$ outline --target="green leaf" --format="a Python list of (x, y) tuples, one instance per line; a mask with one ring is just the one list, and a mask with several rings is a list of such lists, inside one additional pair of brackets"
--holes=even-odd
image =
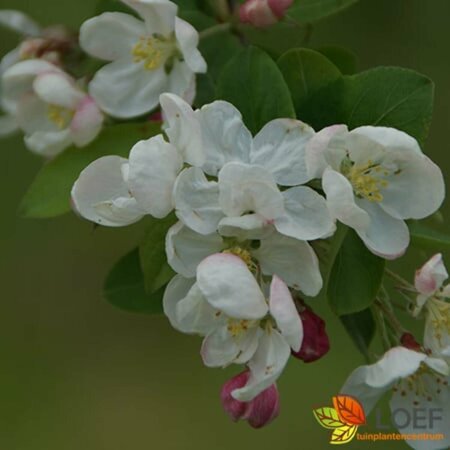
[(291, 118), (296, 117), (289, 90), (277, 65), (265, 52), (254, 47), (250, 47), (234, 57), (225, 68), (219, 79), (217, 91), (217, 97), (230, 102), (236, 106), (242, 114), (247, 127), (254, 133), (258, 132), (266, 123), (276, 118)]
[(200, 11), (188, 9), (180, 12), (179, 15), (182, 19), (186, 21), (194, 27), (199, 32), (213, 26), (218, 23), (211, 17), (205, 14)]
[(304, 23), (307, 22), (314, 22), (341, 11), (357, 2), (359, 0), (295, 0), (294, 4), (288, 11), (288, 17)]
[(119, 0), (98, 0), (96, 6), (95, 10), (95, 14), (98, 15), (105, 12), (121, 12), (137, 16), (137, 14), (134, 10), (123, 3)]
[(289, 88), (298, 118), (303, 118), (303, 110), (308, 101), (314, 94), (338, 79), (342, 76), (338, 68), (323, 55), (315, 51), (307, 49), (295, 49), (289, 51), (280, 57), (278, 64)]
[(413, 222), (408, 223), (413, 245), (420, 247), (435, 249), (443, 251), (444, 250), (450, 250), (450, 235), (444, 233), (433, 229), (419, 222)]
[(162, 301), (165, 288), (164, 286), (152, 294), (148, 294), (145, 289), (144, 282), (144, 278), (140, 266), (138, 249), (134, 249), (118, 261), (107, 276), (104, 286), (104, 294), (108, 302), (121, 309), (131, 312), (154, 314), (159, 314), (163, 312)]
[(372, 313), (370, 309), (364, 309), (362, 311), (347, 315), (340, 316), (340, 319), (348, 334), (359, 351), (369, 360), (369, 347), (374, 336), (376, 328), (376, 325)]
[(345, 76), (324, 88), (308, 99), (308, 104), (304, 106), (302, 119), (317, 129), (338, 123), (347, 124), (351, 129), (364, 125), (384, 126), (397, 128), (411, 135), (423, 143), (428, 134), (433, 108), (434, 86), (430, 79), (412, 70), (392, 67), (381, 67), (351, 76)]
[(139, 253), (141, 266), (144, 277), (146, 292), (153, 293), (164, 285), (173, 277), (174, 272), (168, 267), (165, 249), (165, 240), (168, 229), (176, 222), (176, 218), (172, 214), (166, 218), (161, 220), (157, 219), (152, 219), (147, 229), (146, 234), (139, 248)]
[(353, 313), (361, 311), (371, 306), (380, 288), (384, 272), (385, 264), (384, 259), (380, 258), (369, 251), (361, 240), (353, 230), (348, 230), (333, 265), (327, 288), (327, 296), (332, 310), (339, 316)]
[(160, 132), (160, 125), (147, 123), (145, 124), (127, 124), (117, 125), (106, 128), (96, 140), (88, 146), (81, 149), (77, 148), (71, 148), (43, 166), (22, 200), (19, 211), (22, 216), (29, 218), (50, 218), (66, 213), (70, 211), (70, 196), (71, 188), (81, 172), (89, 163), (102, 156), (113, 154), (127, 157), (132, 146), (139, 140), (148, 138)]
[(357, 71), (357, 58), (355, 54), (349, 50), (345, 48), (337, 46), (324, 46), (316, 49), (316, 50), (330, 60), (340, 71), (343, 75), (354, 75)]

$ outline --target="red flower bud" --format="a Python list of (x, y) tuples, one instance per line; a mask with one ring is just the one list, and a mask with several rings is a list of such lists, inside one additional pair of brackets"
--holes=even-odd
[(420, 344), (416, 341), (415, 337), (410, 333), (406, 332), (407, 333), (403, 333), (400, 339), (401, 345), (411, 350), (413, 350), (421, 352), (422, 348)]
[(303, 326), (304, 335), (301, 348), (299, 352), (292, 352), (293, 356), (307, 363), (315, 361), (321, 358), (329, 351), (330, 345), (328, 336), (326, 332), (324, 320), (314, 313), (307, 305), (304, 310), (300, 314)]
[(242, 387), (246, 384), (251, 373), (247, 370), (232, 378), (224, 384), (221, 393), (221, 399), (223, 407), (233, 421), (243, 420), (247, 420), (250, 426), (254, 428), (261, 428), (268, 424), (279, 415), (279, 396), (277, 388), (275, 384), (258, 394), (254, 399), (249, 402), (242, 402), (233, 398), (232, 393), (234, 390)]
[(251, 24), (257, 27), (266, 27), (276, 23), (282, 18), (284, 17), (286, 11), (293, 2), (293, 0), (247, 0), (244, 4), (240, 6), (239, 13), (241, 22)]

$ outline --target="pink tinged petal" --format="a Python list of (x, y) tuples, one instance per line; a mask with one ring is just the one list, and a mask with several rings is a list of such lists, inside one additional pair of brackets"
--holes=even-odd
[(278, 276), (274, 275), (270, 287), (270, 296), (269, 305), (270, 313), (275, 320), (276, 324), (282, 335), (291, 347), (293, 351), (299, 351), (302, 344), (303, 336), (303, 329), (302, 322), (296, 308), (291, 294), (288, 287)]
[(152, 110), (158, 106), (160, 94), (168, 90), (168, 79), (163, 67), (150, 71), (146, 70), (141, 63), (132, 63), (131, 54), (129, 59), (120, 59), (104, 66), (98, 70), (89, 85), (89, 92), (101, 109), (113, 117), (124, 118), (130, 118), (142, 115)]
[(443, 261), (442, 254), (439, 253), (430, 258), (421, 268), (416, 271), (415, 278), (415, 287), (419, 293), (428, 296), (433, 294), (442, 287), (444, 281), (449, 277)]
[(140, 37), (146, 35), (146, 31), (144, 23), (131, 15), (118, 12), (106, 12), (98, 16), (85, 21), (80, 28), (80, 44), (84, 51), (91, 55), (100, 59), (111, 61), (130, 56), (134, 45), (138, 42)]
[(230, 417), (235, 422), (241, 419), (245, 416), (246, 411), (248, 407), (249, 403), (242, 402), (237, 400), (232, 397), (231, 392), (236, 389), (241, 388), (246, 384), (251, 373), (247, 370), (235, 376), (226, 382), (223, 386), (220, 394), (222, 405), (225, 411)]
[(248, 363), (251, 373), (250, 377), (247, 383), (244, 387), (233, 390), (232, 395), (236, 400), (248, 402), (254, 398), (273, 384), (281, 374), (290, 356), (290, 347), (282, 335), (273, 329), (269, 332), (265, 332), (260, 339), (258, 349), (253, 357)]
[(41, 33), (41, 27), (32, 19), (21, 11), (5, 9), (0, 10), (0, 26), (8, 28), (11, 30), (26, 36), (39, 36)]
[(78, 105), (74, 116), (70, 125), (71, 134), (75, 145), (79, 147), (83, 147), (87, 145), (97, 137), (103, 127), (104, 116), (92, 98), (86, 95), (82, 101)]
[(118, 156), (105, 156), (93, 162), (83, 170), (72, 188), (71, 196), (73, 207), (82, 217), (98, 224), (112, 227), (123, 226), (136, 222), (143, 217), (144, 211), (140, 210), (133, 199), (130, 195), (128, 186), (124, 179), (124, 168), (127, 164), (127, 160)]
[(365, 200), (358, 200), (357, 204), (364, 209), (370, 218), (370, 224), (368, 228), (360, 231), (356, 230), (360, 237), (371, 252), (381, 257), (388, 259), (395, 259), (403, 255), (408, 247), (410, 241), (409, 230), (404, 221), (396, 219), (384, 212), (379, 205)]
[(246, 263), (240, 258), (231, 254), (220, 253), (208, 257), (201, 262), (197, 269), (197, 282), (201, 291), (209, 303), (218, 310), (222, 311), (228, 316), (238, 319), (258, 320), (265, 316), (268, 310), (268, 307), (263, 294), (256, 280), (247, 267)]
[(183, 164), (182, 158), (174, 147), (163, 139), (162, 134), (147, 140), (138, 142), (131, 150), (129, 160), (129, 187), (139, 206), (149, 214), (157, 218), (164, 218), (174, 209), (172, 194), (174, 184)]
[(367, 212), (365, 211), (356, 204), (352, 185), (344, 176), (328, 167), (323, 174), (322, 185), (327, 198), (327, 205), (332, 217), (336, 218), (341, 222), (356, 230), (362, 230), (367, 229), (370, 223), (370, 218)]
[(177, 17), (175, 20), (175, 33), (178, 45), (179, 45), (184, 60), (191, 70), (196, 73), (205, 73), (207, 69), (207, 64), (197, 47), (199, 43), (199, 35), (195, 28), (187, 22)]
[(279, 18), (274, 12), (269, 5), (268, 0), (247, 0), (244, 4), (240, 6), (239, 13), (240, 21), (243, 23), (248, 23), (257, 27), (263, 28), (274, 24), (278, 22)]
[(33, 88), (37, 96), (46, 103), (59, 106), (71, 110), (75, 110), (80, 101), (84, 99), (85, 95), (81, 90), (76, 87), (73, 80), (67, 75), (63, 73), (53, 72), (38, 74), (33, 83)]
[(177, 5), (167, 0), (121, 0), (126, 4), (133, 9), (144, 19), (147, 31), (152, 34), (156, 33), (157, 34), (167, 35), (174, 31), (175, 25), (175, 20), (177, 12)]
[(207, 257), (220, 251), (224, 245), (221, 236), (216, 233), (208, 235), (202, 235), (195, 232), (185, 226), (181, 221), (169, 228), (166, 238), (166, 253), (168, 262), (174, 271), (186, 277), (195, 277), (198, 264)]
[(289, 189), (283, 192), (284, 206), (285, 210), (284, 214), (276, 218), (274, 224), (277, 230), (284, 235), (305, 241), (329, 237), (336, 231), (336, 225), (329, 212), (325, 198), (310, 188), (305, 186), (298, 186)]
[(265, 125), (259, 133), (255, 136), (254, 143), (250, 156), (250, 161), (252, 164), (259, 165), (271, 172), (277, 184), (287, 186), (293, 186), (305, 183), (311, 179), (307, 173), (305, 158), (305, 148), (308, 142), (314, 135), (314, 130), (306, 124), (300, 121), (292, 119), (276, 119)]
[(348, 129), (346, 125), (334, 125), (323, 129), (314, 135), (311, 140), (310, 139), (306, 145), (305, 154), (305, 159), (307, 168), (307, 172), (310, 179), (317, 178), (322, 178), (323, 173), (327, 167), (328, 163), (325, 157), (325, 154), (331, 139), (337, 134), (348, 132)]
[(293, 356), (304, 361), (306, 363), (314, 362), (318, 360), (328, 353), (330, 346), (329, 338), (325, 328), (325, 321), (312, 311), (310, 307), (306, 307), (300, 314), (301, 319), (303, 326), (304, 335), (301, 347), (298, 352), (292, 352)]
[(193, 230), (202, 234), (210, 234), (216, 232), (219, 223), (224, 216), (219, 204), (219, 190), (217, 182), (213, 181), (208, 181), (201, 169), (192, 167), (182, 171), (178, 177), (174, 186), (173, 194), (175, 203), (175, 210), (177, 217)]
[(216, 101), (202, 107), (198, 113), (202, 132), (203, 146), (205, 153), (206, 161), (203, 169), (209, 175), (216, 176), (220, 169), (228, 162), (234, 161), (248, 163), (253, 139), (251, 133), (246, 127), (243, 122), (241, 113), (230, 103), (222, 101)]
[(268, 0), (268, 3), (273, 12), (277, 17), (281, 19), (286, 13), (288, 8), (293, 4), (294, 0)]
[(24, 137), (24, 141), (27, 148), (38, 155), (50, 158), (54, 157), (72, 145), (72, 138), (69, 130), (65, 130), (57, 131), (37, 131)]
[(264, 168), (236, 162), (230, 162), (223, 167), (219, 174), (219, 187), (220, 191), (219, 200), (222, 209), (227, 216), (239, 216), (251, 212), (255, 213), (265, 218), (268, 223), (283, 214), (284, 210), (284, 204), (283, 197), (271, 174)]
[(204, 163), (204, 156), (202, 148), (202, 143), (200, 125), (197, 116), (194, 112), (189, 104), (177, 95), (165, 93), (160, 96), (160, 102), (165, 120), (168, 125), (165, 131), (172, 145), (174, 145), (183, 156), (184, 159), (188, 164), (199, 167)]
[(261, 266), (262, 272), (266, 275), (278, 275), (289, 286), (301, 291), (306, 295), (313, 297), (319, 293), (323, 285), (322, 277), (319, 268), (319, 261), (313, 249), (308, 243), (284, 236), (276, 232), (261, 240), (260, 248), (254, 251), (253, 254), (258, 260)]

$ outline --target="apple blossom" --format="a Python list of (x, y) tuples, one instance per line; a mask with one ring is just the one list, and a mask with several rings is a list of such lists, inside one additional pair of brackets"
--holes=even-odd
[(343, 394), (354, 396), (363, 406), (367, 416), (371, 411), (380, 397), (389, 390), (394, 390), (390, 402), (390, 408), (393, 413), (401, 409), (412, 412), (414, 408), (420, 408), (427, 414), (433, 410), (440, 412), (440, 420), (435, 420), (433, 424), (420, 422), (420, 427), (414, 427), (414, 421), (410, 420), (400, 431), (405, 434), (426, 433), (443, 434), (444, 439), (433, 441), (407, 440), (406, 442), (412, 447), (419, 450), (447, 448), (450, 444), (450, 435), (447, 428), (450, 422), (449, 381), (449, 366), (444, 360), (429, 356), (424, 353), (400, 347), (396, 347), (389, 350), (377, 363), (357, 368), (348, 378), (341, 390)]
[(300, 350), (303, 334), (302, 324), (288, 287), (280, 278), (274, 275), (270, 284), (268, 300), (248, 265), (241, 257), (228, 253), (218, 253), (205, 258), (197, 267), (196, 279), (187, 279), (177, 274), (169, 284), (163, 298), (164, 311), (174, 328), (185, 333), (193, 333), (205, 336), (201, 352), (204, 363), (210, 367), (226, 366), (232, 363), (247, 364), (250, 370), (248, 382), (243, 386), (232, 391), (231, 395), (237, 400), (247, 402), (251, 400), (274, 383), (281, 373), (288, 360), (291, 349), (296, 351)]
[(286, 11), (292, 4), (294, 0), (248, 0), (240, 6), (239, 13), (240, 21), (244, 23), (248, 23), (261, 28), (269, 26), (274, 24), (284, 17)]
[(409, 219), (422, 219), (432, 214), (440, 207), (445, 195), (443, 176), (438, 166), (423, 154), (417, 141), (412, 137), (401, 131), (391, 128), (367, 126), (348, 131), (347, 126), (334, 126), (321, 131), (311, 140), (306, 149), (309, 176), (322, 178), (322, 185), (327, 197), (327, 203), (333, 217), (354, 229), (372, 252), (388, 259), (396, 258), (404, 253), (409, 244), (409, 232), (404, 220)]
[(82, 90), (70, 76), (55, 66), (43, 60), (32, 59), (19, 62), (5, 71), (2, 78), (3, 90), (3, 102), (14, 115), (20, 127), (25, 133), (25, 144), (33, 152), (48, 157), (53, 157), (71, 145), (82, 147), (90, 143), (98, 134), (102, 130), (103, 116), (93, 99)]
[(136, 11), (143, 20), (138, 19), (131, 15), (118, 12), (108, 12), (87, 20), (80, 28), (80, 43), (83, 49), (92, 56), (111, 62), (97, 72), (90, 84), (90, 93), (104, 111), (113, 116), (123, 118), (136, 117), (152, 110), (158, 105), (159, 97), (163, 92), (170, 92), (182, 96), (190, 89), (195, 80), (195, 73), (206, 73), (206, 63), (198, 49), (198, 33), (191, 25), (176, 16), (178, 6), (167, 0), (123, 0), (124, 3)]
[(448, 274), (444, 265), (441, 254), (436, 254), (417, 271), (415, 277), (415, 287), (418, 293), (413, 313), (416, 317), (425, 308), (426, 314), (424, 344), (426, 348), (431, 350), (435, 354), (450, 357), (450, 284), (444, 286), (444, 281), (448, 278)]
[(242, 402), (233, 398), (232, 393), (235, 389), (244, 387), (250, 376), (250, 372), (247, 370), (235, 376), (225, 383), (221, 391), (221, 399), (223, 407), (233, 421), (246, 420), (252, 428), (258, 428), (264, 427), (274, 420), (279, 415), (279, 396), (277, 386), (273, 384), (259, 394), (249, 402)]

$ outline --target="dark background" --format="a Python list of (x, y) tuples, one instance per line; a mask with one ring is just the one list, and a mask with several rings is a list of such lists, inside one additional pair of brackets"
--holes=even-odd
[[(1, 202), (0, 241), (1, 306), (0, 311), (0, 450), (159, 450), (260, 449), (327, 449), (329, 434), (316, 423), (311, 412), (314, 406), (328, 405), (350, 371), (362, 361), (335, 318), (329, 315), (324, 305), (317, 305), (317, 310), (326, 316), (332, 341), (332, 352), (323, 360), (310, 366), (293, 360), (279, 382), (282, 405), (282, 416), (267, 429), (254, 431), (244, 425), (231, 423), (221, 409), (218, 393), (221, 385), (236, 369), (215, 370), (203, 368), (198, 353), (201, 340), (174, 332), (163, 317), (150, 317), (127, 314), (111, 307), (101, 297), (102, 282), (112, 263), (138, 241), (143, 231), (142, 224), (119, 230), (99, 229), (93, 233), (91, 225), (71, 215), (52, 220), (35, 221), (22, 219), (15, 214), (21, 198), (42, 162), (26, 150), (19, 136), (0, 141)], [(450, 50), (450, 2), (446, 0), (362, 0), (358, 5), (315, 26), (312, 45), (339, 44), (351, 49), (359, 56), (360, 70), (379, 65), (397, 65), (416, 69), (436, 81), (436, 104), (433, 124), (426, 151), (447, 173), (450, 167)], [(0, 8), (22, 9), (46, 25), (62, 22), (76, 28), (93, 13), (95, 1), (90, 0), (0, 0)], [(407, 263), (400, 263), (400, 269), (412, 278), (414, 268), (431, 253), (412, 252)], [(0, 30), (0, 54), (17, 44), (15, 34)], [(406, 448), (404, 443), (380, 444), (380, 448)], [(371, 444), (355, 441), (348, 448), (365, 448)], [(448, 217), (450, 210), (448, 201), (443, 209)]]

